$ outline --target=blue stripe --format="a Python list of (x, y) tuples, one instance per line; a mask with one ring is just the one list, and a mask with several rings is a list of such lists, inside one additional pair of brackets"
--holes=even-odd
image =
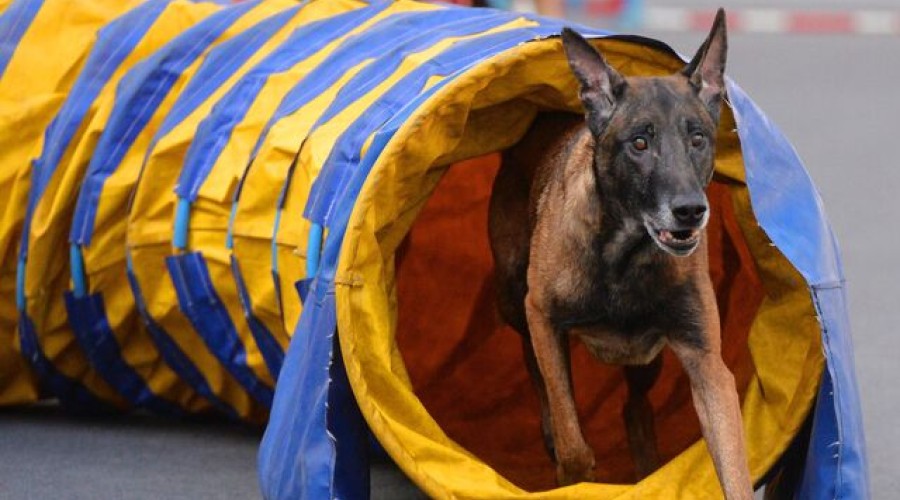
[(19, 342), (24, 356), (39, 375), (42, 386), (51, 394), (57, 397), (62, 405), (71, 411), (85, 412), (106, 411), (115, 410), (109, 404), (103, 401), (78, 381), (61, 374), (44, 354), (39, 345), (38, 336), (32, 321), (26, 314), (20, 312), (19, 323)]
[(25, 33), (31, 25), (38, 12), (43, 4), (43, 0), (17, 0), (8, 7), (0, 18), (0, 77), (2, 77), (18, 45)]
[(151, 338), (166, 362), (178, 375), (182, 379), (200, 395), (205, 398), (215, 407), (224, 414), (236, 420), (240, 419), (239, 413), (229, 404), (220, 398), (212, 389), (202, 373), (172, 338), (153, 318), (149, 312), (140, 286), (133, 270), (133, 263), (130, 253), (126, 253), (127, 261), (127, 276), (138, 312), (144, 323)]
[[(330, 368), (333, 358), (333, 344), (336, 321), (333, 290), (329, 292), (328, 287), (317, 281), (310, 292), (288, 350), (273, 405), (270, 419), (261, 443), (258, 458), (259, 479), (264, 498), (281, 499), (314, 499), (337, 498), (331, 491), (334, 487), (335, 441), (328, 433), (327, 411), (331, 386)], [(364, 448), (357, 448), (355, 455), (364, 460)]]
[(65, 293), (65, 301), (70, 324), (80, 345), (94, 368), (103, 379), (114, 388), (127, 400), (136, 407), (144, 408), (162, 415), (181, 416), (185, 413), (175, 404), (157, 396), (150, 390), (146, 383), (122, 357), (121, 351), (108, 322), (102, 297), (98, 294), (78, 298), (72, 293)]
[(272, 378), (276, 381), (283, 363), (284, 353), (282, 348), (265, 326), (252, 312), (251, 300), (236, 257), (232, 255), (231, 260), (232, 271), (245, 317), (255, 341), (260, 350)]
[(226, 30), (242, 16), (258, 4), (260, 0), (238, 3), (213, 14), (172, 40), (148, 59), (137, 65), (124, 77), (117, 88), (116, 101), (104, 132), (101, 136), (83, 182), (76, 207), (69, 241), (85, 245), (89, 245), (98, 203), (105, 181), (117, 167), (138, 135), (142, 131), (183, 72)]
[(273, 36), (280, 30), (295, 16), (302, 6), (298, 4), (277, 14), (270, 16), (232, 38), (221, 43), (210, 51), (197, 71), (182, 91), (157, 132), (156, 137), (164, 136), (180, 123), (217, 90), (252, 56)]
[[(295, 86), (283, 99), (258, 139), (251, 156), (255, 156), (272, 126), (281, 119), (294, 113), (303, 106), (330, 88), (352, 68), (367, 60), (375, 58), (419, 38), (423, 30), (435, 33), (433, 41), (441, 39), (440, 27), (449, 25), (458, 28), (454, 21), (477, 12), (484, 16), (484, 11), (449, 8), (435, 11), (415, 12), (405, 12), (393, 15), (377, 23), (370, 28), (346, 40), (319, 66), (312, 71)], [(296, 156), (278, 196), (277, 211), (282, 211), (297, 160)], [(273, 275), (278, 276), (278, 261), (274, 257), (277, 253), (277, 236), (280, 220), (277, 213), (272, 235)], [(280, 290), (280, 284), (276, 278), (276, 288)]]
[(56, 170), (63, 155), (97, 95), (124, 59), (132, 50), (165, 6), (168, 1), (154, 1), (132, 11), (101, 29), (98, 34), (98, 41), (92, 49), (84, 68), (74, 84), (68, 97), (46, 130), (43, 152), (40, 157), (32, 162), (31, 180), (19, 251), (19, 263), (20, 273), (17, 280), (17, 296), (24, 309), (25, 285), (24, 272), (28, 254), (30, 226), (37, 204)]
[(169, 0), (154, 0), (138, 7), (100, 29), (95, 43), (84, 67), (70, 91), (66, 100), (46, 130), (43, 150), (32, 171), (32, 183), (29, 195), (31, 205), (39, 200), (59, 165), (73, 138), (98, 95), (121, 65), (125, 58), (129, 56), (169, 3)]
[[(99, 30), (97, 42), (92, 49), (83, 69), (74, 84), (67, 98), (45, 132), (44, 146), (41, 156), (32, 162), (31, 181), (20, 243), (16, 295), (22, 320), (31, 324), (25, 313), (25, 273), (28, 255), (30, 229), (34, 212), (39, 201), (94, 100), (124, 59), (134, 48), (165, 7), (168, 1), (153, 1), (133, 10)], [(73, 279), (77, 293), (83, 294), (85, 289), (84, 274), (80, 258), (76, 261), (72, 253), (71, 262), (77, 266), (73, 268)], [(45, 359), (39, 342), (23, 343), (23, 353), (27, 359)], [(55, 376), (46, 371), (46, 364), (40, 363), (33, 366), (40, 376)], [(27, 349), (37, 349), (30, 353)]]
[(305, 25), (297, 29), (278, 47), (251, 70), (215, 104), (209, 115), (201, 123), (186, 156), (184, 172), (189, 172), (191, 182), (180, 182), (175, 192), (180, 196), (195, 201), (201, 185), (218, 158), (237, 124), (241, 122), (261, 91), (270, 75), (286, 71), (321, 50), (325, 46), (383, 10), (384, 6), (371, 6), (342, 14)]
[[(528, 40), (551, 35), (559, 31), (560, 25), (553, 23), (546, 23), (537, 28), (522, 28), (457, 42), (448, 49), (410, 73), (379, 97), (359, 119), (348, 127), (336, 142), (313, 186), (304, 215), (313, 222), (313, 227), (328, 225), (334, 204), (346, 197), (339, 197), (355, 168), (363, 168), (366, 162), (360, 163), (359, 152), (367, 139), (383, 124), (389, 120), (420, 93), (429, 79), (436, 75), (448, 76), (493, 55)], [(316, 260), (313, 254), (321, 244), (320, 238), (311, 234), (308, 241), (307, 262)], [(331, 230), (330, 234), (334, 234), (341, 240), (344, 232)], [(368, 174), (369, 164), (366, 168), (364, 175)], [(314, 274), (317, 269), (310, 269)]]
[[(338, 80), (354, 67), (367, 60), (375, 58), (396, 45), (415, 37), (424, 29), (434, 29), (432, 11), (424, 12), (405, 12), (393, 15), (375, 24), (370, 28), (345, 40), (325, 61), (309, 73), (293, 88), (284, 97), (257, 140), (251, 156), (255, 156), (273, 125), (285, 117), (294, 113), (303, 106), (335, 85)], [(455, 9), (447, 9), (451, 12), (460, 12)]]
[(205, 261), (199, 252), (166, 257), (166, 264), (174, 284), (180, 307), (209, 349), (252, 398), (266, 407), (270, 407), (273, 395), (273, 389), (265, 385), (248, 366), (246, 351), (236, 329), (213, 286)]
[(304, 215), (312, 221), (326, 226), (335, 202), (339, 199), (338, 195), (343, 188), (349, 174), (360, 161), (360, 152), (364, 143), (372, 133), (421, 92), (428, 80), (437, 75), (445, 76), (526, 40), (549, 35), (559, 31), (559, 25), (546, 25), (539, 28), (522, 28), (466, 40), (458, 41), (445, 51), (418, 67), (378, 98), (361, 117), (348, 127), (337, 140), (313, 185)]
[(484, 12), (471, 9), (461, 11), (455, 10), (444, 10), (432, 13), (430, 20), (435, 27), (420, 33), (414, 38), (396, 44), (370, 64), (364, 68), (343, 86), (332, 103), (317, 121), (317, 125), (328, 122), (352, 103), (372, 90), (394, 73), (403, 61), (410, 55), (430, 48), (440, 41), (451, 38), (476, 35), (513, 21), (516, 17), (506, 12), (490, 12), (487, 16)]

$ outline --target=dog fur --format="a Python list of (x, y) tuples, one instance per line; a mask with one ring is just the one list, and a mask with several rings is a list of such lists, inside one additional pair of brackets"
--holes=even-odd
[(594, 454), (583, 437), (572, 395), (568, 337), (579, 338), (598, 361), (624, 365), (629, 396), (623, 411), (630, 446), (640, 478), (659, 467), (651, 408), (646, 396), (660, 370), (659, 352), (668, 344), (689, 376), (695, 408), (724, 493), (729, 500), (753, 498), (745, 452), (739, 403), (733, 377), (721, 358), (719, 315), (709, 274), (705, 228), (709, 215), (705, 189), (712, 177), (716, 131), (723, 94), (727, 41), (724, 12), (720, 10), (710, 33), (691, 62), (679, 74), (653, 78), (626, 78), (617, 73), (587, 41), (570, 29), (561, 35), (569, 64), (579, 83), (585, 117), (557, 112), (541, 114), (519, 144), (506, 152), (493, 188), (489, 212), (489, 235), (494, 258), (500, 312), (505, 321), (522, 334), (526, 363), (540, 398), (545, 444), (556, 462), (558, 482), (562, 485), (594, 480)]

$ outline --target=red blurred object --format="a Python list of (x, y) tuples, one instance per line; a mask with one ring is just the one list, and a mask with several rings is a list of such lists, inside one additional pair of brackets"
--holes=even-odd
[(615, 17), (621, 14), (626, 0), (591, 0), (586, 3), (585, 8), (586, 13), (592, 16), (603, 17)]

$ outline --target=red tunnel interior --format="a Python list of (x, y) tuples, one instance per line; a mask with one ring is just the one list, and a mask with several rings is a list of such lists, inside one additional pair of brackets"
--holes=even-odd
[[(555, 488), (555, 469), (542, 444), (539, 404), (524, 365), (520, 336), (502, 322), (495, 308), (491, 258), (487, 235), (487, 208), (492, 182), (499, 165), (499, 155), (494, 154), (456, 164), (450, 168), (427, 203), (397, 255), (398, 273), (398, 322), (397, 341), (417, 396), (447, 435), (521, 488), (533, 491)], [(711, 274), (715, 285), (723, 330), (723, 357), (735, 375), (742, 398), (754, 369), (747, 343), (748, 333), (764, 294), (754, 264), (738, 225), (727, 183), (715, 179), (708, 191), (713, 213), (708, 228)], [(606, 483), (634, 483), (635, 475), (621, 414), (627, 392), (621, 368), (595, 362), (579, 342), (573, 342), (572, 361), (576, 399), (584, 432), (597, 457), (597, 480)], [(665, 349), (661, 378), (650, 392), (660, 453), (666, 462), (699, 439), (700, 431), (686, 378), (677, 360)]]

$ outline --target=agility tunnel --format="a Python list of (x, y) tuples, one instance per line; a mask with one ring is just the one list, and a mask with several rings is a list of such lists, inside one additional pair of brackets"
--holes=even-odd
[[(574, 345), (573, 360), (576, 397), (586, 436), (596, 452), (598, 482), (555, 489), (553, 464), (542, 448), (538, 403), (524, 367), (520, 338), (500, 322), (495, 306), (486, 225), (487, 201), (502, 151), (519, 141), (539, 112), (582, 110), (558, 37), (562, 22), (527, 15), (408, 1), (274, 0), (226, 3), (179, 0), (0, 0), (0, 405), (18, 405), (53, 397), (75, 412), (147, 410), (173, 416), (212, 413), (268, 425), (258, 458), (261, 487), (266, 498), (366, 498), (371, 435), (420, 489), (437, 498), (713, 498), (721, 495), (680, 365), (667, 352), (662, 376), (650, 394), (664, 466), (636, 485), (621, 416), (626, 387), (619, 369), (599, 365)], [(792, 146), (737, 85), (729, 81), (711, 186), (710, 261), (723, 327), (724, 357), (738, 384), (752, 478), (805, 498), (864, 498), (868, 495), (865, 454), (840, 258), (819, 197)], [(662, 42), (580, 28), (624, 75), (673, 74), (685, 61)]]

